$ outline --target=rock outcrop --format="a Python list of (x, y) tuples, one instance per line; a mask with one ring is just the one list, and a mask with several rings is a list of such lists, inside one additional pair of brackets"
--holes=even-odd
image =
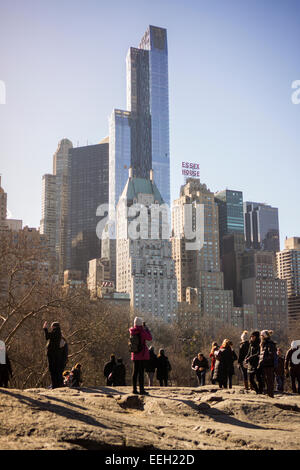
[(300, 396), (286, 393), (276, 394), (274, 399), (251, 392), (246, 392), (238, 385), (229, 390), (221, 390), (215, 386), (210, 385), (196, 388), (158, 387), (148, 388), (149, 396), (132, 395), (130, 387), (116, 387), (84, 388), (76, 389), (64, 388), (52, 390), (44, 389), (34, 389), (22, 390), (0, 388), (0, 449), (33, 450), (61, 450), (80, 449), (117, 451), (135, 449), (162, 450), (208, 450), (238, 449), (253, 450), (300, 449)]

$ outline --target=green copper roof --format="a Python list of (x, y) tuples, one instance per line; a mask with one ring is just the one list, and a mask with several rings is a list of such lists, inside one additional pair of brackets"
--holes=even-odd
[(160, 204), (163, 204), (164, 202), (157, 187), (154, 182), (149, 179), (139, 178), (129, 178), (126, 184), (121, 197), (129, 200), (133, 200), (138, 198), (138, 194), (150, 194), (154, 196), (154, 201), (156, 201)]

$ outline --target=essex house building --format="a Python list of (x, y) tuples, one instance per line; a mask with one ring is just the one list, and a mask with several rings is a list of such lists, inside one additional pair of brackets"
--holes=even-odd
[[(177, 280), (177, 294), (178, 302), (194, 303), (204, 315), (211, 315), (225, 323), (230, 323), (233, 306), (233, 292), (224, 290), (223, 274), (220, 269), (219, 232), (218, 207), (214, 199), (214, 193), (209, 190), (206, 185), (201, 183), (198, 178), (188, 178), (185, 185), (181, 186), (180, 197), (174, 201), (172, 211), (172, 254), (174, 261)], [(194, 247), (192, 237), (200, 223), (199, 244)]]

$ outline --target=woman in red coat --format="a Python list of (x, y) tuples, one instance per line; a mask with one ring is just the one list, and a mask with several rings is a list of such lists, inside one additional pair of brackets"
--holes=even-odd
[[(134, 319), (134, 327), (130, 328), (129, 331), (131, 336), (140, 334), (141, 348), (141, 352), (131, 353), (131, 359), (133, 362), (133, 372), (132, 376), (133, 386), (133, 393), (136, 394), (146, 395), (149, 393), (144, 390), (144, 375), (145, 361), (150, 360), (150, 355), (149, 350), (146, 344), (146, 341), (152, 341), (152, 337), (150, 332), (139, 316)], [(140, 392), (137, 391), (137, 378), (139, 381), (139, 386)]]

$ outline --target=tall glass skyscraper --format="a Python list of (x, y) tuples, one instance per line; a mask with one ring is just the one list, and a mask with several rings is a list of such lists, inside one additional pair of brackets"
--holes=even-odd
[[(126, 61), (127, 71), (127, 111), (114, 109), (111, 116), (109, 140), (110, 144), (109, 161), (109, 202), (112, 208), (116, 206), (127, 181), (128, 177), (128, 168), (131, 167), (133, 177), (150, 178), (150, 169), (154, 169), (154, 180), (160, 192), (165, 203), (170, 204), (170, 166), (169, 143), (169, 109), (168, 86), (168, 54), (166, 29), (149, 26), (141, 41), (139, 48), (131, 47), (128, 52)], [(109, 215), (112, 216), (112, 209)]]
[(110, 205), (109, 216), (112, 221), (114, 218), (114, 212), (113, 208), (115, 208), (128, 179), (128, 171), (131, 164), (131, 131), (130, 120), (131, 112), (114, 109), (110, 118), (109, 129), (109, 201)]
[(142, 39), (139, 47), (149, 51), (149, 79), (150, 101), (150, 108), (152, 127), (152, 165), (154, 172), (154, 179), (165, 203), (170, 205), (170, 171), (169, 126), (169, 96), (168, 73), (168, 55), (167, 30), (159, 27), (149, 26)]

